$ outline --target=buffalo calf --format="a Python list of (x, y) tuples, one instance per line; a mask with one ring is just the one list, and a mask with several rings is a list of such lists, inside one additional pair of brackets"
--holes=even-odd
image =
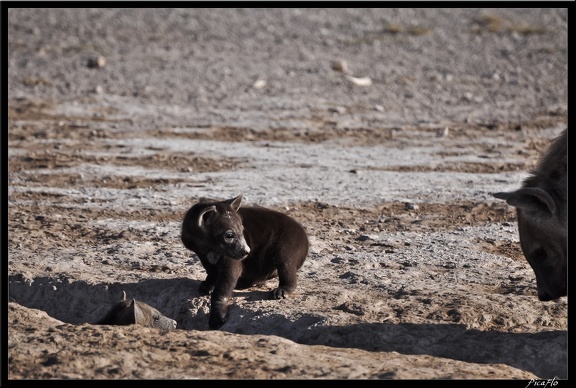
[(200, 284), (199, 291), (201, 295), (211, 295), (211, 303), (209, 325), (212, 329), (218, 329), (228, 320), (229, 302), (234, 289), (244, 289), (273, 278), (279, 278), (279, 286), (270, 292), (270, 299), (284, 299), (297, 288), (297, 271), (303, 264), (308, 253), (309, 243), (307, 235), (303, 227), (292, 218), (282, 213), (261, 207), (241, 207), (242, 194), (232, 199), (216, 202), (201, 202), (194, 205), (187, 211), (183, 220), (181, 232), (181, 240), (185, 247), (196, 253), (207, 273), (206, 279)]

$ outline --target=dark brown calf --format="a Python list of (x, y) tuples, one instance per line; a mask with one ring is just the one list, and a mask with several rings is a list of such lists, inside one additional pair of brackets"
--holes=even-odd
[(196, 253), (207, 273), (206, 279), (200, 284), (199, 291), (201, 295), (211, 294), (211, 308), (209, 322), (210, 328), (219, 329), (228, 319), (228, 301), (234, 290), (248, 288), (258, 283), (277, 277), (280, 285), (269, 294), (271, 299), (285, 298), (297, 288), (297, 271), (303, 264), (308, 253), (309, 243), (306, 233), (302, 226), (292, 218), (282, 213), (259, 207), (240, 207), (243, 196), (239, 196), (225, 201), (197, 203), (188, 210), (182, 224), (181, 239), (185, 247)]

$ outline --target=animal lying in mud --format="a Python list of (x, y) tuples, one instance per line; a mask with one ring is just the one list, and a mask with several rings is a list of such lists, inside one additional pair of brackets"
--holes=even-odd
[(544, 301), (552, 300), (567, 295), (567, 134), (566, 128), (554, 141), (541, 159), (530, 177), (524, 180), (521, 188), (515, 191), (494, 193), (495, 198), (504, 199), (510, 205), (516, 207), (520, 244), (525, 257), (535, 273), (539, 300)]
[(303, 227), (292, 218), (282, 213), (261, 207), (241, 207), (242, 194), (234, 198), (217, 202), (200, 202), (192, 206), (185, 215), (182, 226), (181, 239), (185, 247), (196, 253), (207, 273), (206, 279), (200, 284), (199, 291), (201, 295), (211, 295), (209, 326), (213, 329), (217, 329), (227, 322), (229, 315), (229, 301), (234, 289), (245, 289), (272, 278), (279, 278), (279, 286), (270, 292), (270, 299), (282, 299), (293, 293), (297, 286), (297, 272), (304, 262), (308, 253), (309, 243), (307, 235)]
[(123, 299), (114, 305), (102, 319), (97, 322), (97, 324), (104, 325), (128, 325), (135, 324), (147, 327), (158, 328), (164, 331), (175, 329), (177, 325), (176, 321), (163, 315), (159, 311), (147, 304), (133, 299), (127, 301), (125, 292), (123, 292)]

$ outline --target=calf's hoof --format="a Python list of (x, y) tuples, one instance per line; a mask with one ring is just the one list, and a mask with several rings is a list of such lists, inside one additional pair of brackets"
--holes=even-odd
[(219, 316), (216, 314), (211, 314), (209, 320), (209, 325), (210, 329), (214, 330), (218, 330), (219, 329), (227, 322), (228, 318), (227, 316), (221, 317), (223, 316)]
[(291, 291), (287, 289), (280, 287), (278, 287), (270, 292), (269, 297), (270, 295), (270, 299), (276, 299), (276, 300), (288, 298), (288, 297), (291, 293)]
[(202, 296), (210, 295), (214, 288), (214, 285), (207, 284), (204, 280), (200, 285), (198, 289), (199, 294)]

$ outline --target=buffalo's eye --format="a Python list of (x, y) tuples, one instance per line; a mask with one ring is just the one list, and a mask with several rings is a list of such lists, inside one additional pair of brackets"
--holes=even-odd
[(234, 240), (235, 236), (235, 235), (232, 231), (228, 231), (224, 233), (224, 237), (227, 242)]
[(159, 315), (153, 315), (153, 320), (154, 322), (158, 322), (160, 318), (159, 319)]

